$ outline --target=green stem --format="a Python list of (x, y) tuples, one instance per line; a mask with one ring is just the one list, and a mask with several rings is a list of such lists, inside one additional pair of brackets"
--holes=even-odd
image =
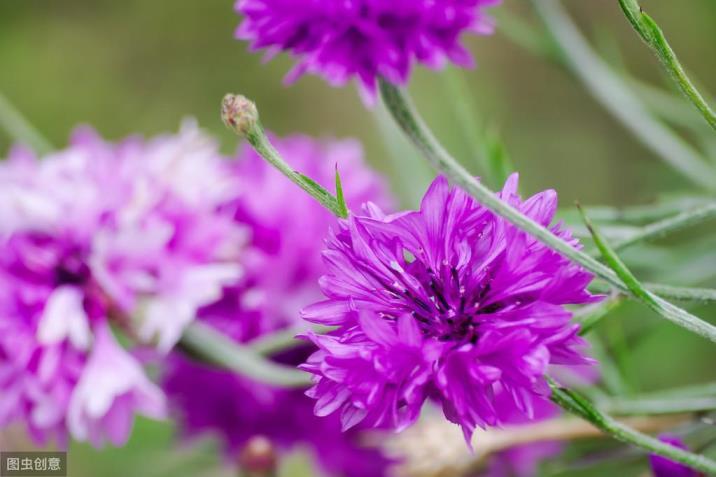
[(646, 414), (650, 415), (687, 413), (700, 412), (706, 412), (716, 410), (716, 397), (710, 396), (698, 396), (696, 397), (681, 397), (673, 399), (645, 398), (609, 399), (601, 402), (597, 400), (597, 406), (604, 411), (617, 415), (641, 415)]
[[(290, 328), (278, 331), (258, 338), (252, 341), (248, 346), (254, 353), (265, 356), (269, 356), (279, 352), (299, 346), (306, 343), (296, 337), (308, 330), (305, 328)], [(320, 326), (317, 325), (311, 328), (312, 331), (320, 334), (326, 332), (333, 328)]]
[(716, 131), (716, 113), (708, 104), (689, 78), (661, 29), (652, 18), (643, 11), (636, 0), (619, 0), (619, 4), (633, 27), (644, 41), (654, 52), (681, 91), (698, 110), (711, 127)]
[(222, 101), (221, 118), (227, 126), (239, 135), (245, 137), (259, 155), (282, 173), (325, 207), (339, 217), (343, 218), (347, 217), (347, 209), (343, 200), (338, 172), (336, 176), (337, 198), (312, 179), (296, 171), (287, 163), (283, 159), (273, 146), (267, 136), (259, 119), (258, 111), (254, 103), (240, 95), (227, 94)]
[(200, 322), (195, 321), (186, 328), (182, 337), (180, 345), (189, 355), (198, 358), (203, 362), (219, 366), (255, 380), (280, 387), (299, 388), (307, 387), (311, 384), (309, 375), (294, 368), (277, 364), (267, 360), (247, 347), (242, 346), (236, 343), (229, 338)]
[(273, 146), (264, 131), (260, 123), (256, 123), (256, 127), (246, 134), (246, 138), (259, 155), (305, 191), (325, 207), (330, 210), (339, 217), (347, 217), (347, 214), (334, 196), (329, 193), (318, 184), (306, 176), (292, 169), (282, 158)]
[(0, 94), (0, 126), (7, 131), (11, 138), (30, 147), (39, 155), (44, 155), (49, 153), (54, 149), (47, 139), (42, 136), (2, 94)]
[(675, 323), (679, 323), (685, 328), (695, 333), (712, 332), (715, 327), (701, 320), (682, 309), (660, 298), (643, 286), (626, 266), (607, 242), (596, 227), (591, 222), (584, 212), (583, 217), (585, 223), (592, 234), (594, 241), (606, 262), (626, 287), (631, 295), (641, 301), (659, 315)]
[(629, 88), (592, 50), (588, 43), (556, 0), (533, 0), (534, 6), (562, 51), (562, 55), (573, 73), (580, 78), (592, 95), (648, 148), (676, 170), (695, 183), (709, 190), (716, 190), (716, 171), (700, 158), (700, 154), (663, 124), (653, 118)]
[[(642, 283), (643, 287), (647, 290), (665, 299), (670, 300), (711, 303), (716, 301), (716, 289), (685, 287), (681, 287), (652, 283)], [(600, 293), (607, 293), (610, 289), (608, 286), (595, 282), (590, 286), (590, 290)]]
[(611, 246), (616, 250), (621, 250), (640, 242), (662, 237), (666, 235), (703, 222), (716, 218), (716, 202), (712, 202), (701, 207), (688, 211), (679, 214), (645, 226), (638, 232), (633, 235), (622, 240), (615, 241)]
[(623, 222), (631, 224), (643, 224), (668, 218), (685, 210), (695, 209), (716, 203), (713, 198), (699, 197), (684, 197), (649, 205), (643, 205), (621, 208), (602, 206), (586, 207), (586, 211), (593, 220), (600, 222)]
[(563, 388), (550, 380), (550, 386), (552, 391), (551, 400), (565, 410), (590, 422), (596, 427), (620, 441), (631, 444), (646, 450), (650, 453), (657, 454), (675, 462), (681, 463), (693, 469), (711, 474), (716, 473), (716, 462), (704, 456), (692, 453), (672, 446), (628, 427), (596, 409), (586, 398), (571, 390)]
[[(455, 183), (471, 195), (487, 208), (536, 238), (548, 246), (623, 292), (639, 298), (614, 271), (587, 254), (575, 248), (544, 227), (500, 199), (490, 190), (468, 173), (440, 144), (419, 116), (407, 97), (400, 89), (385, 81), (380, 81), (381, 94), (386, 106), (399, 126), (436, 169), (444, 173)], [(716, 343), (716, 328), (685, 311), (658, 297), (653, 297), (661, 311), (660, 315), (679, 325)]]

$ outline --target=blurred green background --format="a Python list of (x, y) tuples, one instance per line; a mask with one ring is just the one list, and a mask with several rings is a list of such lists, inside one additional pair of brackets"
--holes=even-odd
[[(391, 151), (401, 150), (403, 163), (422, 163), (392, 131), (378, 128), (380, 109), (365, 109), (354, 88), (332, 89), (317, 77), (306, 77), (288, 89), (281, 83), (292, 62), (286, 56), (262, 65), (261, 56), (247, 52), (246, 45), (233, 39), (233, 31), (239, 21), (231, 0), (0, 0), (0, 91), (53, 143), (61, 147), (76, 124), (89, 123), (107, 138), (118, 139), (133, 133), (152, 134), (176, 130), (183, 116), (196, 116), (201, 126), (219, 137), (226, 153), (236, 148), (236, 138), (222, 126), (218, 113), (219, 100), (227, 92), (240, 92), (257, 101), (265, 126), (282, 135), (299, 132), (317, 136), (356, 137), (363, 142), (368, 160), (389, 177), (405, 204), (413, 206), (430, 176), (412, 165), (410, 174), (399, 173), (400, 164), (391, 158)], [(559, 192), (562, 205), (569, 208), (574, 201), (618, 206), (648, 203), (666, 194), (698, 192), (692, 186), (640, 144), (586, 92), (582, 84), (560, 64), (525, 50), (501, 32), (499, 21), (497, 35), (468, 41), (480, 66), (465, 74), (482, 125), (498, 130), (528, 193), (552, 187)], [(626, 333), (628, 356), (620, 364), (634, 392), (715, 379), (716, 347), (659, 320), (640, 305), (628, 304), (616, 316), (621, 324), (617, 329), (607, 321), (598, 331), (611, 343)], [(231, 475), (213, 456), (213, 443), (176, 452), (172, 426), (141, 421), (127, 448), (101, 451), (75, 445), (69, 454), (73, 476), (127, 476)], [(565, 3), (596, 49), (616, 68), (675, 95), (656, 60), (629, 27), (616, 1), (571, 0)], [(683, 62), (708, 91), (716, 76), (716, 3), (712, 0), (643, 0), (643, 4), (664, 29)], [(716, 270), (714, 253), (694, 260), (695, 250), (716, 250), (712, 227), (683, 232), (676, 240), (626, 255), (636, 270), (674, 284), (715, 284), (707, 270)], [(471, 165), (473, 154), (467, 147), (446, 94), (445, 77), (418, 68), (410, 89), (423, 113), (450, 150)], [(543, 27), (525, 0), (506, 0), (500, 16), (522, 19), (541, 33)], [(713, 308), (693, 307), (699, 316), (716, 319)], [(0, 151), (7, 151), (11, 139), (0, 131)], [(678, 131), (691, 141), (698, 136), (685, 126)], [(655, 257), (664, 257), (664, 263), (654, 263)], [(701, 121), (694, 112), (691, 123)], [(14, 434), (6, 439), (23, 439)], [(668, 244), (671, 255), (663, 253)]]

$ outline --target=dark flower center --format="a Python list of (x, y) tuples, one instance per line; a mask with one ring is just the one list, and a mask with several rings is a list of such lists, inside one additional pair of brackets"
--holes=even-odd
[(61, 262), (57, 264), (54, 270), (55, 283), (59, 286), (64, 285), (83, 285), (90, 279), (90, 270), (86, 263), (83, 261), (79, 253), (69, 253)]
[(492, 278), (490, 273), (476, 285), (467, 286), (461, 282), (460, 274), (457, 268), (446, 264), (437, 271), (424, 265), (420, 260), (407, 260), (406, 266), (408, 274), (416, 278), (421, 286), (417, 289), (395, 283), (386, 287), (390, 294), (406, 303), (410, 314), (418, 323), (423, 334), (445, 342), (454, 342), (459, 345), (468, 342), (476, 344), (480, 336), (480, 326), (485, 314), (493, 313), (503, 307), (501, 303), (482, 306), (490, 290)]

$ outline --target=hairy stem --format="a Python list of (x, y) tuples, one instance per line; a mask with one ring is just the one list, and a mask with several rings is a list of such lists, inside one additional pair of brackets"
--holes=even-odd
[(667, 40), (662, 30), (652, 18), (643, 11), (636, 0), (619, 0), (620, 5), (630, 23), (643, 40), (654, 52), (672, 78), (679, 89), (697, 109), (712, 128), (716, 131), (716, 113), (709, 105), (690, 79)]
[(621, 250), (640, 242), (662, 237), (666, 235), (700, 223), (708, 221), (716, 218), (716, 201), (705, 205), (650, 224), (643, 227), (636, 233), (622, 240), (615, 241), (611, 246), (616, 250)]
[(716, 473), (716, 462), (704, 456), (674, 447), (642, 433), (618, 421), (596, 409), (590, 402), (576, 392), (560, 387), (551, 380), (550, 385), (552, 391), (551, 400), (567, 411), (580, 417), (590, 422), (597, 428), (623, 442), (634, 445), (650, 452), (667, 458), (672, 461), (681, 463), (696, 470), (711, 474)]
[(218, 366), (264, 383), (282, 387), (295, 388), (303, 388), (311, 384), (309, 375), (294, 368), (277, 364), (266, 359), (247, 347), (241, 346), (219, 332), (200, 322), (196, 321), (189, 325), (184, 332), (179, 346), (189, 355), (199, 359), (203, 362)]
[(557, 0), (533, 0), (534, 7), (540, 15), (559, 48), (569, 68), (585, 85), (591, 94), (616, 118), (640, 140), (643, 145), (650, 149), (664, 161), (693, 182), (709, 190), (716, 190), (716, 171), (700, 158), (700, 154), (671, 130), (653, 118), (625, 83), (597, 56), (563, 9)]
[[(385, 81), (380, 81), (380, 87), (382, 98), (394, 119), (409, 138), (435, 168), (447, 176), (487, 208), (506, 219), (514, 225), (535, 237), (546, 245), (594, 274), (619, 290), (637, 298), (643, 298), (634, 292), (614, 271), (591, 256), (575, 248), (544, 227), (500, 199), (494, 193), (472, 176), (439, 143), (412, 105), (408, 98), (400, 89)], [(716, 327), (681, 309), (655, 295), (652, 299), (657, 305), (659, 315), (716, 343)]]
[(319, 184), (310, 178), (293, 169), (281, 156), (271, 143), (264, 130), (259, 118), (258, 111), (254, 103), (240, 95), (227, 94), (223, 99), (221, 113), (222, 119), (227, 126), (239, 135), (245, 137), (257, 153), (264, 159), (321, 204), (339, 217), (347, 218), (347, 209), (343, 200), (339, 177), (337, 172), (336, 179), (337, 197), (328, 192)]

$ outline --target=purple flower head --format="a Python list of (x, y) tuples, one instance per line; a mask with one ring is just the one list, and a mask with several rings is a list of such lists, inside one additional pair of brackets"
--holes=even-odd
[[(326, 335), (308, 335), (319, 348), (303, 367), (314, 375), (315, 384), (308, 395), (316, 399), (315, 411), (319, 416), (338, 412), (346, 429), (360, 423), (369, 427), (403, 428), (413, 423), (428, 396), (441, 402), (446, 418), (460, 425), (468, 439), (475, 427), (495, 426), (509, 420), (511, 406), (532, 419), (536, 400), (547, 398), (549, 391), (545, 376), (550, 365), (579, 365), (591, 362), (580, 351), (584, 343), (577, 335), (578, 325), (570, 323), (571, 313), (563, 306), (597, 300), (585, 290), (592, 276), (487, 209), (442, 177), (436, 179), (424, 197), (419, 211), (385, 215), (372, 203), (365, 206), (364, 215), (351, 215), (329, 239), (324, 256), (329, 272), (320, 280), (326, 299), (305, 309), (302, 316), (309, 321), (339, 327)], [(545, 191), (523, 202), (517, 194), (517, 175), (512, 175), (499, 197), (544, 226), (551, 226), (558, 199), (553, 191)], [(552, 226), (552, 232), (578, 247), (579, 243), (559, 225)]]
[[(320, 256), (322, 243), (329, 228), (337, 223), (335, 217), (302, 191), (288, 183), (285, 177), (246, 146), (239, 149), (232, 173), (240, 192), (224, 209), (235, 221), (247, 229), (247, 246), (243, 249), (240, 260), (244, 273), (235, 283), (225, 288), (221, 298), (199, 310), (200, 319), (238, 342), (247, 343), (274, 331), (301, 326), (300, 309), (321, 296), (317, 282), (324, 269)], [(285, 390), (266, 385), (227, 372), (206, 367), (177, 355), (172, 357), (164, 371), (163, 386), (180, 420), (185, 435), (191, 437), (206, 432), (218, 434), (232, 461), (252, 439), (259, 436), (267, 438), (280, 452), (300, 447), (308, 449), (325, 475), (352, 477), (383, 477), (388, 461), (377, 450), (361, 446), (358, 432), (342, 433), (339, 417), (328, 419), (317, 418), (312, 411), (313, 403), (301, 390)], [(341, 173), (347, 204), (355, 206), (369, 200), (388, 203), (381, 179), (364, 164), (359, 144), (352, 141), (317, 141), (301, 135), (285, 138), (274, 138), (272, 142), (292, 166), (325, 185), (333, 184), (336, 166)], [(300, 364), (314, 348), (304, 342), (299, 348), (272, 358), (282, 363), (294, 366)]]
[[(696, 471), (682, 464), (670, 460), (664, 457), (658, 455), (652, 454), (649, 458), (654, 477), (698, 477), (699, 475)], [(669, 435), (663, 435), (658, 438), (663, 442), (679, 449), (687, 450), (687, 448), (681, 439), (675, 436)]]
[(164, 393), (147, 379), (137, 358), (120, 346), (109, 329), (111, 325), (163, 350), (172, 346), (197, 309), (220, 295), (224, 282), (236, 280), (242, 270), (235, 260), (245, 232), (228, 216), (223, 216), (220, 207), (232, 197), (225, 185), (227, 175), (214, 145), (189, 124), (179, 135), (144, 141), (137, 138), (110, 145), (88, 129), (79, 129), (66, 149), (39, 160), (19, 149), (0, 165), (0, 194), (5, 204), (0, 222), (0, 395), (0, 428), (14, 422), (24, 422), (37, 443), (55, 437), (64, 445), (69, 437), (101, 445), (106, 440), (118, 446), (127, 440), (135, 412), (154, 418), (164, 417)]
[(472, 57), (461, 42), (463, 33), (488, 34), (493, 30), (492, 20), (483, 12), (485, 8), (498, 4), (499, 0), (368, 0), (344, 1), (322, 0), (237, 0), (236, 11), (244, 16), (244, 20), (236, 32), (236, 37), (251, 42), (252, 50), (266, 49), (269, 56), (284, 51), (296, 57), (298, 63), (286, 80), (293, 81), (305, 73), (319, 74), (333, 85), (343, 85), (353, 78), (357, 79), (365, 92), (372, 98), (375, 94), (377, 78), (382, 77), (395, 84), (406, 85), (413, 64), (418, 62), (434, 69), (441, 68), (448, 60), (465, 68), (473, 65)]

